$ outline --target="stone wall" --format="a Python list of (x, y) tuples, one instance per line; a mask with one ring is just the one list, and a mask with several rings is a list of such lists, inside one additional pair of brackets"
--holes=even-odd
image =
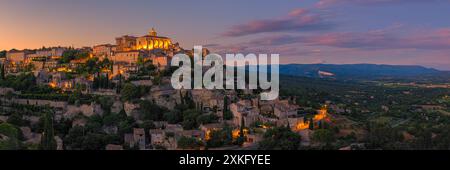
[(82, 113), (85, 116), (90, 117), (94, 115), (102, 115), (103, 113), (99, 105), (94, 104), (90, 104), (90, 105), (85, 104), (83, 105), (77, 106), (73, 105), (69, 105), (67, 106), (67, 110), (64, 114), (64, 117), (67, 118), (72, 118), (78, 114), (78, 113)]
[(5, 95), (10, 92), (13, 93), (14, 93), (14, 89), (12, 88), (0, 88), (0, 95)]
[(43, 106), (45, 106), (47, 105), (53, 108), (58, 108), (65, 109), (67, 106), (68, 105), (67, 102), (63, 101), (55, 101), (47, 100), (29, 99), (12, 99), (11, 102), (14, 103), (25, 105)]

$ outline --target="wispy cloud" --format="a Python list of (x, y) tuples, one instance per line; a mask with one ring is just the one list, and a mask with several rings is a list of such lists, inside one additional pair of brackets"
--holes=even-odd
[(422, 65), (442, 69), (449, 69), (450, 59), (450, 28), (429, 30), (431, 31), (417, 30), (401, 36), (394, 33), (397, 31), (394, 26), (389, 28), (364, 32), (335, 32), (326, 34), (306, 35), (272, 35), (258, 38), (244, 42), (225, 45), (219, 45), (212, 47), (213, 51), (223, 55), (229, 53), (240, 53), (247, 54), (251, 53), (260, 54), (280, 54), (283, 58), (284, 63), (314, 63), (319, 60), (325, 60), (334, 63), (363, 63), (406, 64)]
[(381, 31), (359, 32), (334, 33), (330, 33), (322, 35), (311, 36), (300, 39), (296, 42), (301, 42), (310, 45), (317, 45), (347, 48), (376, 49), (403, 49), (407, 48), (431, 50), (437, 50), (450, 49), (450, 27), (445, 29), (441, 29), (428, 31), (415, 31), (403, 36), (395, 35), (388, 32)]
[(236, 37), (254, 34), (268, 32), (282, 32), (303, 31), (324, 30), (328, 29), (332, 27), (331, 23), (325, 21), (320, 15), (314, 14), (307, 10), (302, 8), (300, 8), (292, 11), (284, 17), (273, 19), (258, 20), (250, 21), (247, 23), (232, 26), (229, 30), (222, 34), (223, 36), (232, 37)]
[(424, 2), (422, 3), (438, 2), (450, 2), (447, 0), (320, 0), (315, 6), (319, 8), (323, 8), (337, 5), (346, 4), (368, 5), (379, 4), (384, 4), (401, 3)]
[[(337, 27), (342, 19), (337, 7), (344, 7), (358, 5), (368, 6), (373, 5), (384, 5), (413, 3), (450, 2), (450, 0), (320, 0), (316, 5), (309, 8), (301, 8), (288, 12), (284, 17), (260, 20), (255, 20), (233, 26), (221, 35), (227, 37), (234, 37), (242, 42), (235, 42), (231, 44), (217, 44), (211, 47), (219, 53), (263, 53), (267, 54), (276, 53), (296, 62), (310, 62), (320, 60), (324, 60), (337, 63), (372, 63), (415, 64), (425, 63), (429, 60), (445, 65), (450, 63), (448, 51), (450, 51), (450, 27), (444, 27), (413, 23), (401, 20), (395, 21), (392, 25), (382, 29), (362, 28)], [(445, 68), (442, 66), (438, 67), (434, 64), (434, 68)], [(246, 36), (256, 34), (258, 36)], [(354, 23), (359, 24), (364, 22)]]
[(262, 37), (246, 42), (240, 44), (240, 46), (261, 46), (270, 47), (298, 43), (302, 45), (315, 46), (326, 46), (344, 48), (373, 49), (405, 49), (409, 48), (414, 49), (437, 50), (450, 49), (450, 28), (446, 28), (431, 30), (412, 31), (406, 34), (402, 35), (397, 34), (394, 27), (390, 27), (385, 29), (374, 30), (366, 32), (333, 32), (324, 34), (308, 35), (275, 35)]

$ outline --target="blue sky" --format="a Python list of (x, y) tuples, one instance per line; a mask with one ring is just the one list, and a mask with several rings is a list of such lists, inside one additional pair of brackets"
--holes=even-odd
[(0, 5), (0, 38), (0, 49), (18, 49), (60, 45), (91, 46), (96, 44), (113, 43), (115, 37), (126, 34), (143, 35), (152, 27), (156, 28), (160, 35), (168, 36), (186, 48), (191, 48), (195, 45), (204, 45), (216, 52), (269, 53), (280, 53), (282, 63), (365, 63), (422, 65), (446, 70), (450, 70), (450, 23), (448, 19), (450, 15), (450, 0), (285, 0), (281, 1), (265, 0), (150, 0), (38, 0), (1, 0)]

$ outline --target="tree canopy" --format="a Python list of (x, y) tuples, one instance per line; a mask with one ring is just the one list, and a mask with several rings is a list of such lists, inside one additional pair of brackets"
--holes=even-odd
[(259, 144), (259, 149), (266, 150), (295, 150), (299, 149), (301, 140), (301, 136), (296, 133), (292, 132), (289, 128), (285, 127), (275, 127), (277, 128), (270, 129), (265, 133), (263, 139)]

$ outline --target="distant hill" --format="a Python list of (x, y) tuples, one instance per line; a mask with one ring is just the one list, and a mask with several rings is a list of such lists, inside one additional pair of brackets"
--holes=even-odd
[(290, 64), (288, 65), (280, 65), (280, 74), (284, 75), (297, 76), (327, 78), (352, 79), (361, 79), (394, 78), (398, 78), (424, 76), (435, 76), (448, 73), (434, 69), (421, 66), (386, 65), (366, 64), (349, 64), (345, 65), (327, 64)]

